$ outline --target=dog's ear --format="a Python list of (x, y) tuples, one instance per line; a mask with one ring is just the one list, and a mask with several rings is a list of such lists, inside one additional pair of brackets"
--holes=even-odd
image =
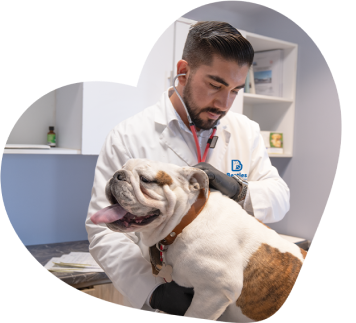
[(204, 189), (205, 190), (205, 194), (207, 197), (208, 193), (209, 185), (209, 180), (207, 174), (203, 171), (197, 168), (191, 167), (183, 167), (183, 171), (184, 177), (188, 180), (189, 184), (189, 188), (192, 192), (193, 191)]
[(117, 204), (117, 202), (111, 191), (111, 183), (113, 179), (112, 177), (107, 183), (105, 189), (105, 193), (106, 197), (110, 203), (111, 205), (116, 204)]

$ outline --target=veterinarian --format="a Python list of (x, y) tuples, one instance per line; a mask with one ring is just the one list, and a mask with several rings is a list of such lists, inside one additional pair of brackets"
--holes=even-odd
[(207, 142), (215, 126), (218, 139), (215, 149), (209, 149), (204, 163), (198, 163), (196, 146), (193, 134), (190, 128), (186, 111), (179, 97), (172, 87), (163, 93), (157, 104), (120, 123), (109, 134), (98, 158), (86, 225), (92, 255), (104, 270), (117, 289), (125, 296), (125, 305), (150, 310), (159, 309), (171, 314), (184, 315), (191, 302), (193, 295), (193, 289), (181, 287), (174, 283), (165, 283), (162, 278), (153, 276), (147, 248), (141, 243), (139, 234), (130, 233), (126, 234), (111, 231), (104, 225), (94, 225), (89, 217), (109, 204), (105, 196), (105, 184), (130, 158), (145, 158), (175, 164), (181, 166), (195, 166), (204, 170), (209, 176), (210, 186), (221, 191), (241, 205), (248, 213), (265, 223), (280, 221), (289, 209), (289, 189), (271, 163), (265, 148), (258, 124), (250, 120), (246, 116), (228, 111), (244, 86), (249, 68), (253, 61), (254, 51), (249, 42), (230, 24), (218, 22), (201, 22), (192, 27), (187, 38), (182, 58), (177, 65), (177, 74), (184, 74), (178, 77), (177, 90), (184, 102), (196, 129), (198, 142), (203, 156)]

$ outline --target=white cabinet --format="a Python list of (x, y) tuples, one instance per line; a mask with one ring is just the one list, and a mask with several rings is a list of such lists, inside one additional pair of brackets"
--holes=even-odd
[[(46, 134), (50, 125), (54, 125), (57, 138), (57, 147), (49, 150), (25, 149), (5, 149), (5, 153), (52, 154), (71, 154), (98, 155), (108, 133), (114, 126), (145, 108), (147, 100), (147, 90), (143, 87), (139, 88), (110, 82), (84, 82), (65, 86), (56, 90), (40, 99), (29, 108), (18, 121), (9, 138), (8, 143), (46, 144)], [(161, 75), (161, 86), (155, 90), (157, 99), (164, 89), (164, 71)], [(55, 114), (51, 119), (48, 114)], [(48, 109), (52, 113), (45, 113)], [(22, 132), (25, 128), (27, 132)]]
[(131, 86), (108, 82), (86, 82), (67, 86), (56, 90), (56, 98), (58, 145), (61, 147), (76, 149), (83, 155), (98, 155), (108, 133), (114, 126), (145, 108), (145, 100), (139, 89)]
[[(57, 136), (57, 148), (49, 150), (15, 150), (5, 149), (5, 153), (54, 153), (94, 155), (99, 154), (100, 150), (109, 131), (117, 124), (158, 101), (163, 91), (167, 89), (170, 85), (172, 75), (176, 76), (176, 64), (181, 59), (185, 41), (190, 27), (196, 21), (180, 18), (168, 28), (155, 44), (147, 59), (141, 74), (137, 88), (121, 84), (105, 82), (88, 82), (69, 85), (56, 90), (43, 97), (26, 111), (15, 126), (9, 138), (8, 143), (23, 143), (44, 144), (48, 127), (54, 125)], [(284, 155), (269, 155), (276, 157), (292, 157), (293, 149), (295, 94), (297, 62), (297, 45), (240, 30), (243, 36), (249, 40), (256, 51), (283, 49), (283, 97), (272, 97), (240, 92), (230, 110), (244, 114), (254, 121), (258, 122), (262, 131), (284, 132)]]

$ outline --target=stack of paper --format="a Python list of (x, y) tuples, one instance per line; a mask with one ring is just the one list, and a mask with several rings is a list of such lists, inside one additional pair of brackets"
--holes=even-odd
[(53, 257), (45, 266), (45, 268), (52, 272), (69, 272), (67, 273), (74, 272), (104, 272), (101, 268), (95, 261), (89, 252), (72, 252), (69, 254), (63, 255), (60, 257)]

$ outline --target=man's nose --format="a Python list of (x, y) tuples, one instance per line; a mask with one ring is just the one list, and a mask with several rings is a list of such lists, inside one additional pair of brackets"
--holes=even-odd
[(216, 97), (214, 101), (214, 106), (219, 109), (224, 111), (228, 110), (231, 106), (233, 101), (231, 94), (228, 92), (226, 93), (220, 93), (219, 96)]

